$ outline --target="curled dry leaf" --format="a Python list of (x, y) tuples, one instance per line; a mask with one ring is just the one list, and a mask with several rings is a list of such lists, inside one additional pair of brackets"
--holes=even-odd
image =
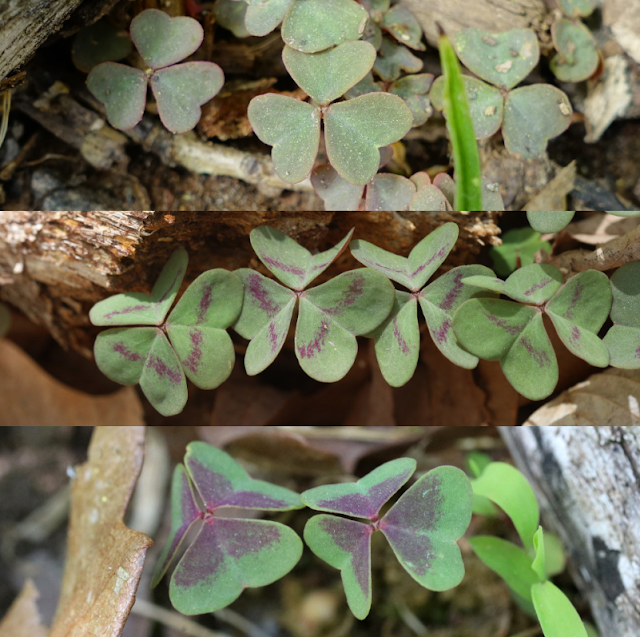
[(119, 637), (133, 604), (147, 549), (152, 543), (150, 537), (125, 527), (123, 517), (143, 463), (144, 431), (141, 405), (131, 404), (127, 421), (129, 426), (109, 427), (95, 427), (88, 453), (88, 461), (77, 468), (72, 487), (72, 499), (66, 564), (59, 604), (49, 637), (83, 637), (87, 635), (99, 635), (103, 637)]
[(46, 637), (47, 633), (47, 629), (42, 625), (37, 605), (37, 601), (39, 594), (35, 586), (31, 580), (27, 580), (20, 594), (13, 603), (0, 623), (0, 637)]

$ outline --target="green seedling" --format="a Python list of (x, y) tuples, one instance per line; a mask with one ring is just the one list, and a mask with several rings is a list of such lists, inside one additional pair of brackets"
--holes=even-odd
[(187, 447), (184, 463), (177, 466), (173, 475), (171, 498), (172, 522), (170, 536), (158, 560), (152, 584), (156, 587), (180, 548), (187, 533), (196, 523), (200, 523), (200, 530), (179, 561), (171, 577), (169, 592), (172, 603), (177, 610), (188, 615), (207, 613), (224, 608), (240, 596), (244, 588), (264, 586), (281, 578), (295, 566), (301, 557), (303, 546), (298, 534), (282, 524), (272, 521), (219, 516), (218, 511), (222, 512), (229, 507), (263, 511), (287, 511), (303, 508), (299, 495), (285, 488), (254, 479), (228, 454), (203, 442), (192, 442)]
[(600, 56), (594, 39), (588, 28), (579, 21), (562, 18), (553, 23), (551, 31), (553, 42), (557, 52), (550, 64), (550, 69), (559, 80), (566, 82), (579, 82), (587, 79), (593, 75), (597, 69), (600, 62)]
[(640, 369), (640, 262), (631, 262), (620, 267), (611, 278), (613, 301), (611, 312), (611, 318), (614, 324), (609, 330), (604, 340), (610, 354), (612, 366), (628, 369)]
[(105, 18), (83, 29), (76, 35), (72, 47), (72, 61), (79, 70), (89, 73), (94, 67), (103, 62), (112, 61), (118, 61), (128, 56), (131, 52), (133, 47), (130, 39), (125, 31), (112, 25)]
[(371, 535), (380, 530), (387, 539), (400, 563), (419, 584), (431, 590), (447, 590), (459, 584), (464, 575), (464, 567), (457, 541), (464, 534), (470, 523), (472, 506), (472, 493), (469, 480), (459, 468), (448, 466), (438, 467), (425, 474), (408, 489), (384, 515), (379, 515), (383, 506), (409, 479), (417, 466), (413, 459), (403, 458), (385, 463), (355, 483), (322, 486), (303, 492), (302, 502), (312, 509), (330, 513), (313, 516), (305, 526), (304, 540), (314, 553), (333, 567), (340, 569), (348, 605), (357, 619), (363, 619), (368, 615), (371, 605)]
[(407, 73), (417, 73), (423, 68), (423, 64), (422, 60), (414, 55), (405, 47), (399, 44), (394, 40), (387, 37), (383, 37), (380, 45), (377, 50), (378, 54), (373, 67), (373, 71), (380, 77), (382, 81), (390, 83), (399, 79), (403, 71)]
[(4, 303), (0, 302), (0, 338), (4, 336), (9, 330), (11, 323), (11, 313), (8, 307)]
[(311, 377), (322, 382), (334, 382), (344, 377), (355, 361), (357, 350), (356, 336), (371, 332), (387, 317), (392, 307), (394, 295), (393, 287), (386, 277), (369, 269), (359, 269), (343, 273), (325, 283), (310, 289), (306, 287), (328, 267), (345, 249), (353, 230), (338, 244), (329, 250), (314, 255), (283, 233), (267, 226), (261, 226), (251, 231), (250, 239), (254, 250), (262, 262), (283, 285), (250, 269), (241, 269), (237, 271), (245, 286), (245, 298), (241, 313), (234, 326), (235, 331), (251, 341), (245, 355), (245, 368), (249, 375), (258, 374), (269, 366), (282, 348), (289, 329), (294, 309), (299, 307), (295, 331), (295, 352), (302, 369)]
[[(532, 159), (541, 155), (546, 149), (547, 141), (564, 132), (571, 122), (572, 109), (568, 98), (562, 91), (548, 84), (535, 84), (514, 89), (537, 65), (539, 58), (539, 45), (534, 32), (527, 29), (516, 29), (499, 33), (490, 33), (477, 29), (463, 29), (456, 34), (454, 44), (459, 57), (466, 67), (477, 75), (479, 79), (463, 76), (466, 94), (468, 99), (476, 138), (481, 139), (491, 136), (501, 128), (506, 148), (510, 153), (525, 159)], [(444, 107), (444, 79), (438, 78), (434, 83), (430, 92), (430, 98), (434, 107), (440, 110)]]
[(505, 280), (484, 276), (472, 276), (461, 280), (463, 284), (479, 287), (508, 296), (513, 300), (477, 298), (466, 301), (456, 312), (453, 318), (453, 330), (460, 344), (472, 355), (488, 360), (499, 360), (505, 376), (517, 391), (530, 400), (540, 400), (549, 396), (555, 388), (558, 380), (558, 366), (556, 357), (543, 322), (543, 314), (547, 315), (553, 324), (562, 342), (573, 354), (597, 367), (606, 367), (609, 363), (609, 353), (606, 346), (597, 336), (608, 316), (612, 301), (611, 288), (606, 274), (593, 270), (581, 272), (562, 286), (562, 275), (558, 269), (549, 265), (532, 264), (517, 270)]
[(87, 78), (87, 85), (92, 94), (105, 106), (107, 118), (113, 127), (124, 130), (134, 127), (143, 117), (147, 96), (147, 87), (150, 85), (157, 104), (158, 113), (164, 126), (173, 133), (183, 133), (194, 128), (202, 115), (200, 106), (214, 97), (224, 84), (224, 74), (217, 64), (209, 62), (194, 62), (178, 63), (195, 52), (203, 41), (203, 29), (195, 19), (182, 16), (171, 18), (162, 11), (150, 9), (144, 11), (134, 18), (130, 26), (131, 39), (147, 68), (142, 70), (114, 62), (104, 62), (94, 67)]
[[(557, 232), (565, 228), (572, 220), (575, 215), (574, 211), (528, 211), (527, 216), (528, 222), (535, 231), (542, 233), (550, 233)], [(550, 247), (545, 246), (547, 253), (550, 253)]]
[(517, 269), (534, 263), (535, 256), (540, 250), (544, 250), (547, 254), (551, 254), (551, 244), (547, 241), (542, 241), (540, 232), (528, 227), (508, 230), (502, 237), (502, 245), (491, 248), (490, 253), (495, 271), (500, 276), (507, 276)]
[(502, 539), (490, 536), (476, 536), (469, 540), (470, 545), (482, 562), (501, 577), (508, 585), (516, 601), (528, 612), (538, 618), (545, 637), (587, 637), (586, 628), (570, 600), (548, 579), (564, 570), (566, 562), (565, 553), (559, 538), (543, 531), (539, 523), (539, 510), (535, 495), (525, 477), (516, 469), (507, 463), (482, 461), (482, 465), (474, 458), (474, 478), (471, 482), (474, 495), (502, 509), (512, 521), (525, 548)]
[(565, 14), (570, 17), (588, 17), (595, 9), (599, 5), (599, 0), (558, 0), (560, 7)]
[(351, 41), (320, 53), (306, 54), (285, 46), (283, 53), (283, 61), (292, 78), (312, 98), (313, 104), (278, 94), (263, 94), (251, 100), (248, 110), (249, 120), (257, 136), (265, 143), (273, 146), (272, 157), (276, 172), (287, 183), (296, 183), (303, 180), (312, 170), (319, 147), (321, 120), (324, 124), (324, 138), (328, 160), (340, 175), (353, 184), (364, 185), (374, 177), (380, 162), (379, 148), (400, 140), (411, 127), (413, 118), (411, 112), (400, 97), (387, 93), (372, 93), (342, 102), (334, 102), (369, 72), (376, 57), (375, 48), (367, 42)]
[(417, 19), (406, 7), (399, 5), (390, 6), (390, 0), (361, 0), (361, 4), (367, 9), (370, 17), (369, 27), (370, 31), (369, 37), (379, 44), (375, 49), (379, 48), (382, 38), (382, 31), (386, 32), (400, 43), (415, 50), (424, 51), (425, 47), (422, 41), (422, 29)]
[(201, 389), (213, 389), (226, 380), (231, 373), (235, 359), (233, 344), (225, 329), (237, 319), (241, 309), (243, 297), (242, 283), (238, 276), (225, 270), (215, 269), (201, 274), (189, 287), (169, 315), (187, 269), (188, 255), (184, 249), (175, 251), (164, 267), (150, 295), (142, 293), (117, 294), (94, 305), (88, 316), (94, 325), (112, 327), (97, 336), (94, 351), (96, 364), (107, 377), (124, 385), (140, 384), (141, 389), (154, 407), (164, 416), (179, 414), (187, 400), (186, 376)]
[(418, 324), (418, 303), (422, 309), (432, 339), (443, 354), (457, 365), (470, 369), (477, 365), (479, 359), (460, 347), (452, 330), (452, 318), (455, 311), (464, 302), (479, 295), (488, 295), (485, 291), (461, 284), (464, 279), (476, 275), (493, 275), (492, 271), (481, 265), (458, 266), (425, 287), (426, 283), (444, 261), (453, 247), (458, 237), (458, 226), (454, 223), (446, 223), (426, 237), (415, 246), (407, 258), (393, 254), (366, 241), (354, 240), (350, 246), (353, 256), (366, 266), (380, 272), (390, 279), (409, 289), (410, 293), (396, 290), (394, 307), (382, 324), (370, 334), (375, 340), (375, 352), (382, 373), (386, 381), (393, 386), (402, 386), (413, 376), (419, 357), (420, 332)]

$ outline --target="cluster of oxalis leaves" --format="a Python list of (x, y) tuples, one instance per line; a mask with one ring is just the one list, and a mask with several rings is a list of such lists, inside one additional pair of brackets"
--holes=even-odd
[[(499, 360), (504, 374), (517, 391), (533, 401), (548, 397), (557, 386), (558, 363), (542, 317), (547, 315), (565, 346), (575, 355), (598, 367), (640, 368), (640, 264), (631, 263), (619, 268), (610, 281), (604, 273), (589, 269), (564, 282), (561, 272), (552, 265), (533, 263), (517, 269), (503, 281), (488, 267), (476, 264), (455, 267), (430, 282), (456, 243), (459, 231), (456, 223), (446, 223), (420, 241), (405, 258), (362, 240), (350, 241), (351, 254), (366, 267), (345, 272), (315, 287), (308, 287), (347, 248), (353, 229), (333, 248), (314, 255), (282, 232), (264, 225), (252, 230), (250, 240), (256, 255), (277, 280), (245, 267), (234, 272), (218, 269), (203, 273), (188, 287), (174, 309), (170, 311), (186, 272), (188, 256), (184, 250), (177, 250), (166, 264), (151, 294), (125, 293), (101, 301), (90, 310), (91, 323), (112, 328), (99, 334), (94, 348), (97, 365), (109, 378), (126, 385), (137, 384), (158, 411), (166, 416), (180, 413), (187, 401), (187, 376), (198, 388), (213, 389), (229, 377), (235, 360), (234, 347), (226, 330), (229, 326), (249, 341), (243, 362), (247, 373), (254, 376), (269, 367), (283, 347), (296, 307), (294, 350), (303, 371), (320, 382), (334, 382), (344, 377), (357, 359), (357, 335), (374, 338), (376, 357), (385, 380), (394, 387), (404, 385), (415, 373), (420, 351), (419, 305), (432, 339), (444, 356), (457, 365), (471, 370), (482, 359)], [(597, 336), (610, 312), (614, 325), (603, 341)], [(395, 289), (390, 281), (407, 290)]]
[(375, 531), (382, 531), (400, 563), (419, 584), (435, 591), (447, 590), (459, 584), (465, 572), (457, 541), (465, 533), (471, 520), (473, 497), (470, 481), (459, 468), (443, 465), (423, 475), (382, 515), (380, 510), (410, 479), (416, 468), (415, 459), (403, 458), (387, 462), (356, 482), (321, 486), (298, 494), (285, 488), (251, 478), (241, 466), (225, 452), (201, 442), (188, 444), (184, 464), (177, 465), (173, 478), (171, 499), (172, 523), (170, 536), (158, 561), (152, 585), (156, 585), (166, 572), (191, 527), (198, 522), (200, 530), (182, 556), (171, 577), (169, 592), (174, 607), (187, 615), (216, 611), (233, 602), (245, 587), (258, 587), (274, 582), (290, 571), (302, 556), (303, 544), (294, 531), (279, 522), (217, 515), (218, 510), (227, 507), (278, 512), (308, 507), (322, 513), (309, 519), (304, 530), (304, 540), (316, 555), (340, 570), (349, 607), (357, 618), (364, 619), (371, 609), (371, 537)]

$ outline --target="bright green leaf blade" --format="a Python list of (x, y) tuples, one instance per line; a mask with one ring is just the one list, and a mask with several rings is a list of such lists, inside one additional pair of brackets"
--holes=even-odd
[(584, 24), (561, 18), (552, 25), (552, 37), (558, 53), (550, 62), (550, 67), (555, 76), (563, 82), (578, 82), (586, 80), (593, 75), (599, 65), (600, 59), (594, 38), (589, 30)]
[(574, 323), (561, 317), (549, 309), (547, 313), (553, 323), (560, 338), (566, 347), (575, 355), (592, 365), (598, 367), (607, 367), (609, 364), (609, 353), (607, 348), (603, 341), (599, 339), (597, 335), (586, 329), (580, 327)]
[(180, 560), (172, 576), (169, 591), (171, 602), (177, 610), (187, 615), (208, 613), (225, 607), (238, 598), (245, 587), (258, 587), (272, 583), (287, 574), (300, 559), (302, 552), (302, 541), (292, 529), (273, 521), (224, 518), (211, 518), (203, 525), (199, 534)]
[[(535, 308), (500, 299), (475, 298), (467, 301), (458, 308), (453, 317), (453, 330), (461, 346), (475, 356), (488, 360), (498, 360), (507, 354), (510, 348), (538, 312)], [(469, 280), (473, 280), (477, 277), (470, 277)]]
[(146, 102), (147, 86), (147, 77), (143, 71), (124, 65), (112, 62), (103, 62), (92, 69), (87, 78), (87, 86), (89, 90), (98, 100), (104, 104), (108, 121), (115, 128), (122, 130), (131, 129), (139, 123), (143, 116)]
[(590, 15), (598, 5), (598, 0), (558, 0), (561, 8), (569, 17), (586, 17)]
[(272, 155), (275, 170), (283, 181), (290, 183), (297, 183), (303, 180), (312, 169), (318, 150), (320, 135), (320, 113), (317, 107), (290, 97), (276, 94), (264, 94), (251, 99), (247, 112), (252, 128), (260, 140), (269, 145), (273, 146)]
[(640, 328), (620, 325), (613, 325), (603, 339), (610, 355), (610, 364), (615, 367), (625, 369), (640, 369)]
[(547, 581), (546, 564), (546, 559), (544, 535), (543, 529), (540, 525), (534, 536), (533, 541), (535, 556), (531, 565), (532, 570), (535, 572), (540, 581)]
[(282, 38), (288, 46), (306, 53), (313, 53), (324, 50), (347, 41), (357, 40), (362, 36), (369, 17), (367, 11), (353, 0), (297, 0), (284, 19), (282, 27)]
[(186, 404), (188, 397), (186, 378), (181, 364), (175, 352), (163, 332), (156, 330), (156, 337), (153, 342), (145, 365), (140, 378), (140, 388), (155, 409), (164, 416), (171, 416), (180, 413)]
[(4, 304), (0, 302), (0, 338), (4, 336), (8, 331), (10, 327), (11, 323), (11, 313), (8, 307)]
[(640, 260), (623, 265), (611, 277), (612, 296), (613, 300), (611, 311), (611, 319), (617, 324), (632, 327), (640, 328)]
[(195, 128), (201, 117), (201, 111), (200, 106), (212, 99), (220, 90), (224, 83), (224, 75), (222, 70), (216, 63), (204, 62), (189, 62), (156, 71), (150, 78), (150, 84), (157, 103), (158, 113), (163, 124), (167, 129), (176, 134), (184, 133)]
[(402, 138), (410, 129), (413, 119), (411, 112), (400, 97), (387, 93), (371, 93), (349, 100), (333, 104), (326, 109), (324, 116), (326, 150), (330, 163), (342, 177), (357, 185), (363, 185), (370, 181), (377, 172), (380, 161), (379, 148), (395, 142)]
[(276, 28), (282, 21), (295, 0), (245, 0), (249, 5), (246, 12), (245, 19), (245, 27), (250, 34), (256, 36), (265, 36)]
[(97, 303), (90, 310), (89, 317), (93, 325), (104, 326), (129, 325), (161, 325), (175, 299), (187, 269), (188, 259), (188, 253), (182, 249), (175, 250), (165, 265), (150, 295), (139, 293), (127, 293), (115, 295)]
[(364, 187), (355, 185), (342, 178), (332, 166), (328, 165), (317, 166), (311, 174), (311, 182), (316, 193), (324, 202), (326, 211), (357, 211), (361, 203), (364, 192)]
[(132, 21), (130, 27), (131, 38), (143, 59), (152, 69), (160, 69), (179, 62), (195, 52), (202, 42), (204, 35), (203, 29), (198, 21), (190, 17), (180, 16), (172, 18), (165, 12), (155, 9), (148, 9), (137, 15)]
[(375, 353), (382, 374), (387, 383), (394, 387), (399, 387), (407, 383), (414, 374), (419, 359), (420, 341), (416, 299), (407, 293), (396, 291), (396, 299), (390, 315), (374, 333), (375, 337)]
[(551, 243), (541, 240), (540, 233), (529, 227), (511, 229), (502, 235), (502, 245), (491, 248), (490, 253), (495, 271), (501, 276), (507, 276), (520, 267), (533, 264), (535, 255), (541, 249), (550, 254), (551, 250)]
[(416, 17), (410, 10), (403, 6), (399, 5), (395, 5), (385, 12), (382, 23), (382, 26), (402, 44), (416, 50), (424, 51), (426, 47), (421, 43), (422, 35), (422, 29)]
[(548, 579), (560, 573), (565, 569), (566, 563), (566, 555), (563, 544), (558, 536), (546, 531), (544, 533), (545, 567)]
[(370, 43), (362, 41), (349, 41), (341, 44), (334, 48), (311, 54), (304, 53), (285, 45), (282, 56), (285, 66), (296, 83), (313, 99), (319, 104), (325, 106), (342, 95), (349, 89), (365, 77), (372, 67), (376, 56), (376, 51)]
[(74, 65), (79, 69), (87, 73), (100, 63), (108, 61), (115, 62), (128, 56), (133, 47), (127, 32), (109, 23), (106, 18), (80, 30), (74, 39), (71, 52)]
[(564, 593), (551, 582), (541, 582), (533, 585), (531, 591), (533, 603), (545, 637), (587, 637), (587, 633), (578, 613)]
[(543, 323), (542, 313), (534, 310), (535, 313), (529, 323), (515, 341), (507, 353), (501, 360), (501, 367), (507, 379), (517, 391), (530, 400), (542, 400), (552, 394), (557, 384), (559, 375), (557, 359)]
[(530, 29), (514, 29), (498, 33), (491, 33), (478, 29), (461, 29), (456, 35), (454, 40), (457, 53), (464, 65), (481, 78), (500, 88), (511, 89), (524, 79), (537, 65), (539, 58), (539, 48), (536, 34)]
[(501, 462), (493, 462), (486, 467), (481, 476), (472, 482), (473, 492), (488, 498), (503, 510), (512, 521), (526, 549), (530, 549), (533, 545), (533, 537), (539, 525), (539, 511), (535, 495), (530, 485), (522, 473), (509, 464)]
[(348, 605), (355, 617), (361, 620), (367, 616), (371, 607), (371, 535), (374, 527), (356, 521), (335, 516), (322, 514), (312, 517), (304, 527), (304, 540), (313, 553), (330, 565), (340, 570)]
[(546, 233), (557, 232), (563, 229), (570, 223), (576, 213), (572, 211), (528, 211), (527, 216), (529, 223), (534, 230), (541, 233)]
[(164, 547), (157, 560), (151, 584), (152, 589), (159, 583), (179, 549), (185, 536), (193, 524), (201, 514), (196, 504), (189, 478), (182, 464), (178, 464), (175, 468), (173, 475), (171, 489), (171, 530)]
[(520, 596), (526, 599), (531, 600), (531, 586), (539, 581), (532, 567), (532, 558), (521, 548), (503, 539), (489, 536), (477, 536), (469, 539), (471, 547), (481, 561), (489, 568), (495, 572), (506, 582), (508, 586)]
[(468, 478), (460, 469), (450, 466), (441, 466), (428, 472), (403, 494), (380, 521), (379, 528), (384, 534), (401, 564), (416, 581), (428, 589), (438, 591), (447, 590), (459, 584), (464, 575), (464, 566), (457, 542), (468, 528), (472, 513), (472, 490)]
[(572, 108), (567, 95), (557, 88), (547, 84), (536, 84), (516, 89), (508, 93), (505, 100), (502, 130), (505, 146), (510, 153), (524, 160), (533, 159), (543, 154), (549, 140), (563, 133), (571, 122)]
[(134, 385), (139, 382), (150, 351), (158, 332), (155, 327), (135, 327), (133, 328), (115, 328), (103, 331), (97, 336), (94, 347), (94, 355), (96, 364), (102, 373), (112, 380), (124, 385)]
[(403, 71), (407, 73), (417, 73), (423, 68), (423, 64), (422, 60), (414, 55), (404, 46), (400, 45), (394, 40), (384, 36), (373, 66), (375, 73), (383, 80), (387, 82), (393, 82), (399, 79)]
[(415, 185), (407, 178), (399, 175), (388, 173), (382, 173), (374, 176), (373, 180), (369, 183), (366, 192), (365, 207), (367, 211), (380, 211), (393, 210), (398, 211), (407, 210), (410, 203), (416, 192)]
[(465, 457), (465, 464), (469, 473), (475, 478), (478, 478), (482, 473), (493, 461), (490, 456), (485, 453), (477, 451), (470, 451)]
[(245, 25), (245, 19), (248, 8), (248, 4), (244, 1), (230, 0), (218, 0), (214, 5), (213, 10), (213, 14), (218, 24), (232, 32), (237, 38), (244, 38), (250, 35)]
[(562, 285), (562, 275), (558, 269), (548, 264), (533, 264), (519, 268), (506, 279), (506, 294), (519, 302), (538, 305), (544, 303), (553, 297)]

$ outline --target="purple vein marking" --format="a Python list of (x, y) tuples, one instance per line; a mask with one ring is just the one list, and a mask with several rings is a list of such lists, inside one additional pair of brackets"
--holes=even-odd
[(157, 300), (157, 303), (162, 303), (173, 289), (176, 282), (180, 277), (182, 277), (185, 271), (184, 267), (181, 267), (177, 272), (170, 286), (166, 290), (162, 296)]
[(182, 377), (179, 371), (173, 370), (166, 365), (158, 356), (152, 355), (148, 357), (147, 366), (153, 369), (158, 375), (161, 378), (167, 377), (172, 384), (180, 384)]
[(393, 333), (397, 340), (403, 354), (407, 356), (410, 352), (410, 349), (405, 340), (400, 332), (397, 321), (397, 316), (393, 318), (394, 331)]
[(582, 298), (584, 288), (582, 283), (580, 281), (576, 281), (575, 287), (572, 299), (567, 309), (563, 315), (566, 319), (572, 320), (573, 318), (574, 310), (577, 304)]
[(548, 366), (551, 362), (547, 354), (544, 350), (537, 350), (533, 345), (531, 341), (526, 337), (521, 337), (520, 342), (538, 365), (541, 368)]
[(361, 275), (359, 275), (354, 277), (350, 286), (341, 293), (343, 297), (336, 306), (332, 308), (328, 308), (324, 310), (327, 314), (334, 315), (340, 313), (341, 311), (355, 303), (356, 299), (363, 294), (364, 290), (365, 278)]
[(331, 262), (330, 260), (329, 262), (327, 262), (315, 265), (312, 267), (312, 271), (315, 271), (326, 268)]
[(277, 260), (267, 256), (261, 255), (261, 259), (264, 263), (282, 271), (296, 275), (301, 277), (305, 275), (305, 270), (300, 268), (283, 263)]
[(198, 314), (196, 324), (199, 325), (205, 321), (207, 313), (211, 305), (212, 301), (212, 292), (213, 286), (209, 285), (204, 288), (202, 297), (199, 304), (198, 310)]
[(192, 348), (188, 358), (183, 363), (184, 367), (196, 374), (202, 357), (202, 348), (203, 338), (201, 330), (197, 329), (193, 329), (190, 333)]
[(269, 335), (271, 350), (272, 353), (275, 353), (278, 348), (279, 342), (279, 338), (276, 332), (275, 327), (275, 323), (271, 322), (269, 325)]
[(153, 305), (137, 305), (135, 306), (129, 306), (117, 311), (113, 311), (105, 315), (105, 319), (111, 319), (113, 316), (127, 314), (137, 311), (149, 309), (153, 309)]
[(553, 278), (547, 277), (534, 285), (529, 289), (524, 292), (525, 297), (531, 296), (534, 292), (543, 288), (547, 286), (548, 284), (553, 282)]
[(450, 318), (447, 318), (442, 324), (438, 330), (431, 330), (432, 335), (438, 344), (442, 345), (447, 341), (448, 337), (448, 333), (452, 325), (452, 322)]
[(376, 262), (367, 261), (363, 259), (362, 261), (366, 264), (370, 265), (375, 268), (380, 269), (399, 274), (407, 275), (405, 270), (395, 269)]
[(250, 274), (247, 278), (249, 285), (248, 291), (250, 295), (259, 306), (261, 310), (265, 312), (271, 318), (275, 316), (281, 309), (273, 300), (269, 298), (269, 294), (262, 281), (260, 275), (256, 274)]
[(578, 326), (574, 325), (572, 329), (572, 331), (569, 337), (569, 339), (572, 343), (577, 344), (580, 339), (581, 335), (581, 334), (580, 330)]
[(464, 286), (462, 282), (463, 275), (462, 271), (455, 274), (453, 281), (454, 285), (447, 293), (445, 297), (441, 302), (439, 308), (445, 311), (450, 311), (457, 298), (461, 292)]
[(485, 316), (492, 322), (512, 335), (517, 335), (524, 329), (517, 325), (510, 325), (503, 319), (501, 319), (489, 313), (485, 313)]
[(313, 341), (312, 341), (306, 345), (302, 345), (298, 346), (298, 352), (302, 358), (312, 358), (322, 350), (329, 328), (327, 323), (322, 322), (320, 328)]
[(635, 353), (637, 358), (640, 359), (640, 348), (639, 346)]
[(427, 261), (416, 269), (414, 272), (409, 275), (412, 278), (421, 272), (427, 267), (437, 260), (446, 258), (448, 251), (446, 247), (443, 247)]
[(133, 352), (122, 342), (118, 342), (113, 345), (113, 350), (120, 354), (128, 360), (132, 362), (138, 362), (142, 360), (142, 356), (135, 352)]

